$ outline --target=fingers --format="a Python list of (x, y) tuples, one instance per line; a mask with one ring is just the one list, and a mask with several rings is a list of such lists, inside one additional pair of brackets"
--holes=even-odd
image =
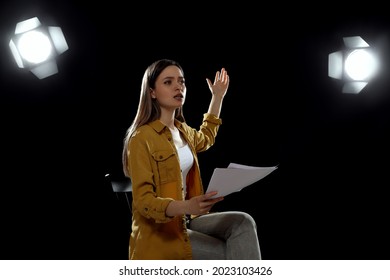
[(227, 84), (228, 84), (229, 80), (229, 77), (226, 70), (224, 69), (226, 68), (222, 68), (221, 71), (218, 71), (217, 70), (215, 79), (214, 84), (218, 83)]
[(227, 73), (225, 69), (226, 68), (222, 68), (219, 76), (219, 80), (221, 80), (222, 82), (227, 79), (226, 78)]
[(215, 76), (214, 83), (214, 85), (216, 81), (217, 82), (220, 78), (220, 73), (221, 72), (217, 71)]
[(200, 214), (204, 214), (210, 211), (210, 210), (216, 202), (220, 201), (220, 199), (213, 199), (211, 200), (207, 200), (199, 203), (199, 206)]
[(214, 196), (219, 192), (215, 191), (210, 191), (212, 192), (209, 192), (203, 195), (203, 196), (205, 199), (209, 199), (213, 196)]
[(217, 71), (215, 75), (214, 82), (211, 82), (211, 80), (207, 78), (206, 77), (206, 81), (210, 89), (213, 91), (213, 88), (215, 88), (215, 86), (220, 87), (227, 87), (229, 83), (229, 77), (225, 68), (222, 68), (221, 71)]
[(200, 196), (194, 197), (189, 201), (187, 214), (204, 214), (210, 211), (210, 210), (214, 204), (224, 199), (224, 197), (211, 198), (217, 194), (217, 191), (213, 191)]
[(210, 89), (212, 88), (212, 83), (207, 77), (206, 79), (207, 83)]
[(223, 79), (224, 72), (224, 68), (222, 68), (221, 71), (217, 71), (215, 77), (215, 82), (220, 81), (221, 81), (222, 77)]
[(223, 200), (225, 198), (221, 196), (220, 197), (212, 198), (213, 196), (217, 195), (218, 192), (216, 191), (212, 191), (214, 192), (210, 192), (203, 195), (203, 200), (198, 202), (203, 203), (204, 206), (212, 205), (211, 206), (218, 202)]

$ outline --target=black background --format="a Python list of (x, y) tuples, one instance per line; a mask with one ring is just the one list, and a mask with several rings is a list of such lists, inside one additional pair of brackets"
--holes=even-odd
[[(264, 259), (389, 259), (390, 253), (388, 222), (389, 207), (387, 195), (388, 177), (390, 102), (387, 65), (389, 49), (390, 21), (387, 14), (370, 13), (368, 9), (359, 13), (341, 11), (329, 5), (313, 7), (288, 6), (263, 7), (243, 2), (235, 6), (224, 3), (164, 3), (113, 1), (105, 2), (71, 1), (6, 1), (0, 5), (0, 81), (1, 167), (0, 212), (1, 222), (0, 259), (127, 259), (128, 220), (111, 190), (104, 182), (105, 173), (120, 177), (122, 139), (136, 112), (142, 76), (146, 67), (156, 59), (169, 58), (179, 61), (184, 68), (187, 85), (187, 97), (184, 111), (187, 122), (194, 127), (200, 125), (203, 113), (207, 111), (210, 95), (205, 78), (213, 79), (216, 71), (225, 66), (232, 81), (221, 112), (223, 122), (215, 146), (199, 156), (205, 187), (214, 168), (227, 166), (230, 162), (258, 166), (280, 165), (274, 173), (240, 192), (229, 195), (214, 210), (241, 210), (252, 214), (258, 225), (258, 234)], [(59, 73), (42, 80), (37, 79), (30, 71), (17, 68), (8, 45), (18, 22), (36, 16), (43, 24), (61, 27), (69, 46), (68, 50), (57, 58)], [(328, 54), (343, 47), (342, 37), (360, 35), (372, 46), (380, 46), (382, 53), (382, 73), (358, 95), (341, 93), (342, 82), (327, 77)]]

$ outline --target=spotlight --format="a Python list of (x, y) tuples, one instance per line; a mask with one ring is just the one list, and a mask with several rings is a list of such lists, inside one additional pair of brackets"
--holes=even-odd
[(55, 58), (59, 55), (67, 50), (68, 46), (60, 27), (47, 26), (43, 26), (37, 17), (34, 17), (16, 24), (15, 34), (10, 41), (9, 44), (11, 51), (19, 68), (27, 68), (40, 79), (42, 79), (52, 75), (58, 73), (58, 70)]
[(335, 52), (329, 54), (328, 61), (328, 76), (332, 78), (343, 80), (345, 82), (342, 91), (344, 93), (352, 93), (356, 94), (360, 92), (376, 74), (379, 68), (379, 61), (375, 52), (360, 36), (353, 36), (351, 37), (344, 37), (343, 39), (346, 49)]

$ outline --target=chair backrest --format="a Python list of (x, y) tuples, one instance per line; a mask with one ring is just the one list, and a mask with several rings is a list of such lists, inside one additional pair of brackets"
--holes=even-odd
[(115, 193), (118, 200), (122, 201), (126, 201), (126, 203), (130, 212), (130, 217), (132, 214), (132, 184), (131, 180), (127, 177), (124, 177), (119, 179), (115, 179), (110, 175), (112, 174), (106, 174), (105, 177), (106, 181), (108, 182), (111, 187), (113, 192)]
[(128, 257), (129, 252), (130, 248), (129, 239), (129, 232), (131, 235), (132, 229), (132, 183), (130, 179), (123, 176), (119, 178), (110, 174), (106, 174), (105, 177), (106, 184), (110, 190), (115, 194), (112, 198), (118, 202), (115, 206), (119, 212), (116, 215), (115, 219), (119, 219), (121, 227), (124, 227), (123, 236), (123, 240), (121, 239), (122, 235), (118, 234), (117, 238), (123, 242), (120, 248), (127, 248), (123, 250), (124, 256)]
[(112, 187), (114, 192), (117, 193), (123, 192), (125, 193), (132, 192), (132, 185), (131, 180), (127, 177), (124, 178), (120, 180), (117, 180), (111, 179)]

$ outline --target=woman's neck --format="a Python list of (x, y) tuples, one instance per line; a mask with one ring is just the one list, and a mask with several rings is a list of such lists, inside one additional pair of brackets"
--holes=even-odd
[(160, 121), (165, 124), (168, 128), (173, 129), (175, 128), (175, 125), (174, 110), (172, 114), (165, 113), (164, 115), (163, 111), (160, 117)]

